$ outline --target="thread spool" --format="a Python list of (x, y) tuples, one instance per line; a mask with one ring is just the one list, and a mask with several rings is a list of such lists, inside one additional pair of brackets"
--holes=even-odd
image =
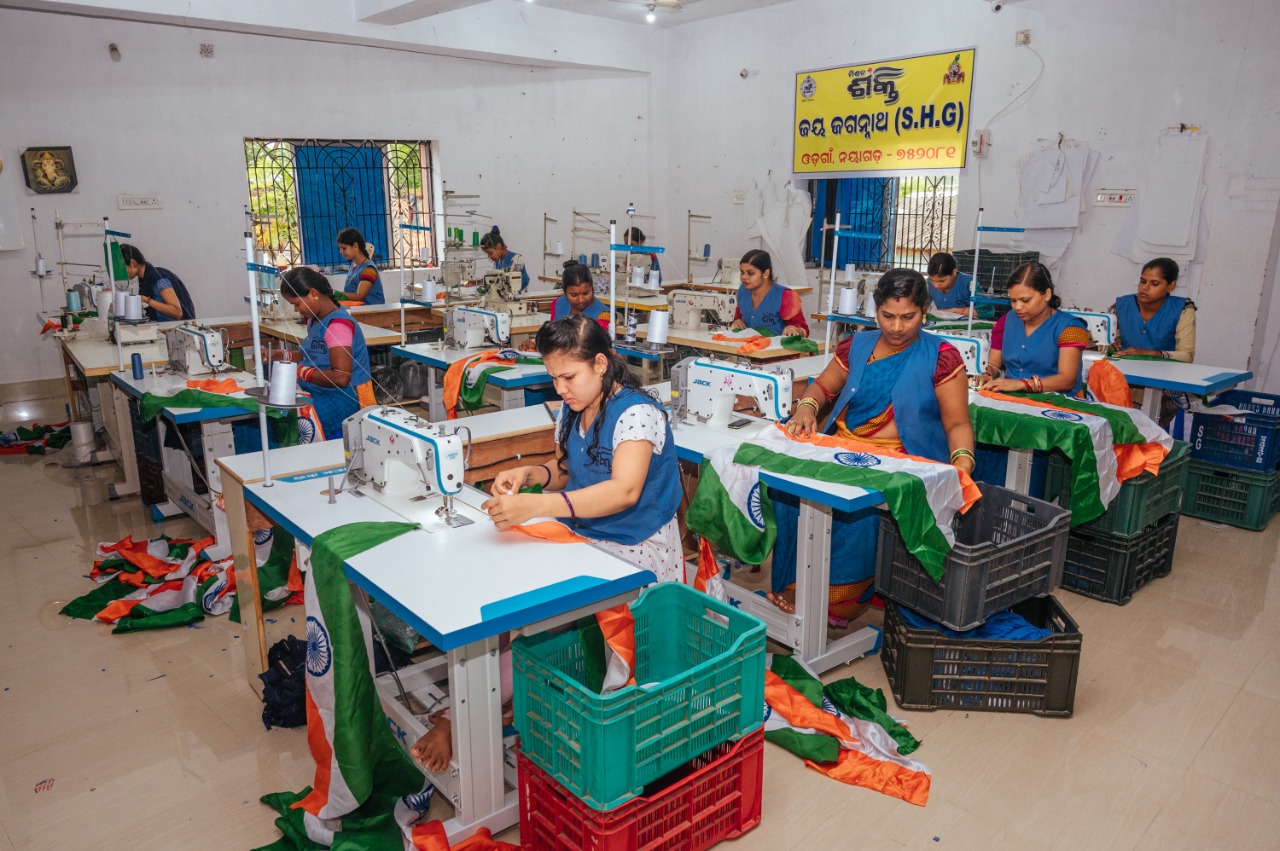
[(47, 269), (45, 259), (41, 256), (37, 256), (35, 273), (38, 278), (44, 278), (47, 274)]
[(563, 245), (562, 241), (558, 240), (554, 244), (554, 251), (555, 255), (559, 256), (563, 255)]
[(641, 267), (636, 267), (631, 270), (631, 285), (635, 287), (643, 287), (645, 282), (645, 270)]
[(433, 279), (429, 279), (423, 282), (422, 300), (425, 302), (434, 302), (437, 298), (437, 282)]
[(647, 336), (648, 343), (656, 345), (666, 343), (668, 339), (669, 325), (669, 313), (665, 311), (650, 311), (649, 318)]
[(68, 312), (75, 313), (81, 311), (81, 299), (79, 291), (75, 290), (68, 290), (66, 293), (66, 305)]
[(118, 290), (113, 292), (112, 313), (116, 317), (120, 318), (124, 317), (126, 310), (126, 300), (129, 294)]
[(599, 260), (600, 258), (599, 253), (592, 253), (590, 266), (593, 270), (599, 268)]
[(269, 403), (276, 405), (285, 405), (292, 406), (295, 402), (297, 394), (297, 364), (291, 361), (275, 361), (271, 373), (269, 396)]
[(144, 376), (144, 372), (142, 360), (140, 352), (131, 354), (131, 371), (132, 377), (136, 380), (141, 380)]
[(478, 231), (473, 231), (472, 236), (472, 247), (479, 247), (480, 243), (480, 236)]
[(875, 317), (876, 313), (876, 308), (873, 289), (868, 289), (865, 299), (865, 303), (863, 312), (865, 317)]
[(629, 343), (633, 343), (637, 341), (637, 336), (639, 320), (638, 321), (639, 311), (629, 311), (627, 319), (627, 327), (625, 341)]
[(709, 259), (711, 256), (711, 245), (709, 243), (705, 244), (704, 243), (703, 256), (704, 259)]
[(847, 316), (856, 315), (858, 308), (858, 294), (856, 289), (851, 287), (841, 289), (840, 296), (838, 313)]
[(142, 307), (141, 296), (137, 295), (127, 295), (125, 303), (125, 319), (130, 320), (142, 320)]
[(75, 447), (92, 446), (95, 440), (93, 423), (90, 421), (76, 421), (71, 423), (70, 427), (72, 442)]
[(660, 288), (660, 271), (656, 269), (650, 269), (648, 276), (648, 287), (655, 290)]
[(585, 253), (578, 256), (578, 263), (585, 266), (587, 263), (587, 257)]

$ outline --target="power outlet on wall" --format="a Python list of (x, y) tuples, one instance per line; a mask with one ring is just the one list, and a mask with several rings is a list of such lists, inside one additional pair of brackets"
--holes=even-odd
[(1094, 206), (1106, 206), (1131, 207), (1136, 199), (1136, 190), (1128, 189), (1115, 190), (1111, 189), (1100, 189), (1095, 193)]
[(155, 210), (162, 209), (162, 202), (159, 195), (135, 195), (119, 194), (117, 198), (118, 210)]

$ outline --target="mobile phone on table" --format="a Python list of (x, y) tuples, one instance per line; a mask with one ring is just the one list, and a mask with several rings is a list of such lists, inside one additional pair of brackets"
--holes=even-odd
[(749, 418), (741, 418), (727, 424), (729, 429), (740, 429), (754, 422)]

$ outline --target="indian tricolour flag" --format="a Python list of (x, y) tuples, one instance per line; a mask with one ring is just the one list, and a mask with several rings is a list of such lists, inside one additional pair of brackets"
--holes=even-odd
[(1077, 525), (1098, 518), (1118, 495), (1121, 482), (1146, 470), (1157, 470), (1173, 439), (1140, 411), (1053, 394), (1001, 394), (984, 391), (970, 396), (970, 410), (976, 441), (1015, 449), (1048, 450), (1057, 448), (1072, 460), (1072, 524)]
[(874, 490), (881, 492), (908, 548), (936, 580), (942, 576), (944, 560), (955, 542), (951, 523), (956, 511), (965, 511), (981, 495), (969, 476), (955, 467), (859, 442), (822, 435), (801, 439), (790, 437), (779, 425), (738, 446), (715, 449), (704, 458), (699, 486), (686, 517), (689, 528), (742, 561), (758, 565), (770, 553), (777, 535), (766, 486), (759, 480), (761, 471)]
[(920, 744), (900, 723), (887, 714), (887, 703), (882, 691), (864, 686), (851, 677), (824, 686), (790, 657), (774, 656), (766, 674), (764, 719), (765, 739), (804, 758), (807, 765), (835, 780), (867, 788), (923, 807), (927, 802), (932, 780), (926, 765), (908, 757)]

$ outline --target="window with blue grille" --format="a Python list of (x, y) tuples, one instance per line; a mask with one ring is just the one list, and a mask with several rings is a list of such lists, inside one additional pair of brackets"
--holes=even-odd
[[(834, 245), (836, 268), (843, 268), (851, 262), (860, 269), (914, 268), (924, 272), (933, 253), (953, 250), (957, 187), (956, 177), (899, 176), (886, 177), (823, 179), (810, 181), (814, 204), (814, 217), (808, 247), (808, 258), (830, 266)], [(837, 239), (822, 227), (824, 223), (834, 224), (838, 212), (840, 219), (840, 232), (847, 235)]]

